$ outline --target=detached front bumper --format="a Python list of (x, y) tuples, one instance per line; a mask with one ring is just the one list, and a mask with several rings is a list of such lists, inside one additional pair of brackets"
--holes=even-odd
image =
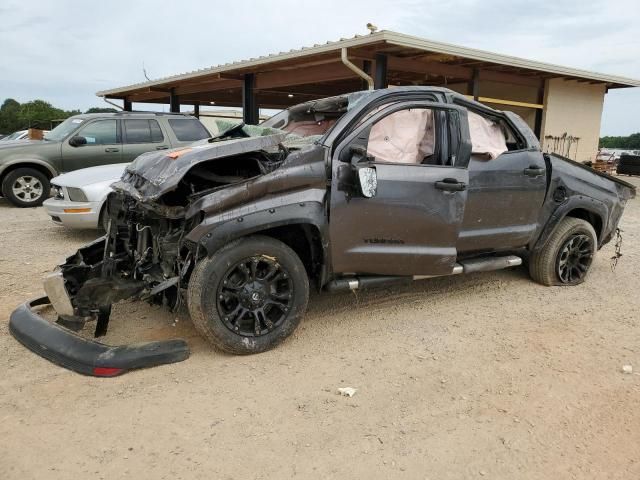
[(82, 374), (101, 377), (110, 377), (119, 375), (133, 369), (144, 368), (182, 361), (189, 357), (189, 349), (185, 340), (177, 339), (118, 346), (110, 346), (93, 340), (87, 339), (56, 323), (49, 322), (33, 311), (33, 307), (49, 305), (49, 298), (45, 296), (20, 305), (11, 315), (9, 325), (10, 332), (19, 342), (32, 351), (56, 364)]

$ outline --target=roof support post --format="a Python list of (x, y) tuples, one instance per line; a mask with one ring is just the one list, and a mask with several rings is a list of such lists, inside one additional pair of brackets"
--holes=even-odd
[(255, 74), (251, 73), (244, 74), (242, 89), (243, 120), (245, 124), (254, 125), (258, 124), (259, 120), (259, 110), (255, 93)]
[(200, 105), (199, 102), (195, 102), (194, 105), (194, 116), (197, 118), (199, 118), (200, 114), (200, 108), (199, 110)]
[(382, 89), (388, 87), (387, 74), (387, 54), (378, 53), (375, 57), (375, 66), (374, 85), (374, 89)]
[(479, 97), (480, 72), (478, 68), (473, 68), (472, 78), (468, 85), (468, 94), (473, 96), (473, 100), (478, 101)]
[[(541, 135), (543, 114), (544, 110), (539, 108), (537, 108), (535, 114), (534, 133), (539, 140), (541, 140)], [(544, 85), (544, 81), (542, 85), (538, 90), (538, 96), (537, 100), (538, 104), (544, 105), (544, 96), (545, 92)]]
[[(369, 60), (364, 60), (363, 62), (363, 66), (362, 71), (366, 74), (370, 76), (371, 76), (372, 64), (373, 63)], [(370, 88), (367, 81), (363, 78), (361, 84), (362, 82), (362, 90), (366, 90)]]
[(175, 113), (179, 113), (180, 111), (180, 104), (179, 97), (175, 92), (175, 88), (171, 88), (170, 91), (170, 112)]
[(126, 111), (132, 111), (132, 103), (127, 96), (123, 100), (123, 110)]

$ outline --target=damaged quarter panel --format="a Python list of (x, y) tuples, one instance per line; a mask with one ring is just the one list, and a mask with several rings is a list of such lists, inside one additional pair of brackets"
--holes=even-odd
[(627, 201), (635, 196), (635, 187), (617, 178), (602, 174), (569, 159), (556, 155), (545, 155), (550, 173), (548, 180), (549, 184), (544, 204), (540, 212), (540, 229), (530, 247), (533, 251), (542, 248), (551, 233), (561, 220), (567, 216), (572, 216), (585, 219), (594, 226), (598, 239), (598, 248), (609, 242), (615, 232)]

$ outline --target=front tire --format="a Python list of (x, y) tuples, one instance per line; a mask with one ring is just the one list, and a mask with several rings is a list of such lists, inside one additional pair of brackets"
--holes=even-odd
[(2, 182), (2, 192), (4, 197), (15, 206), (23, 208), (36, 207), (41, 205), (50, 194), (50, 184), (46, 175), (39, 171), (31, 168), (17, 168), (6, 175)]
[(587, 221), (577, 218), (568, 217), (563, 219), (553, 232), (542, 249), (531, 254), (529, 262), (529, 269), (531, 277), (537, 282), (547, 286), (560, 285), (576, 285), (584, 282), (591, 266), (597, 247), (597, 238), (594, 228)]
[(295, 252), (285, 244), (270, 237), (257, 235), (239, 239), (223, 247), (212, 256), (201, 260), (195, 267), (189, 282), (187, 295), (189, 312), (196, 330), (216, 347), (224, 351), (235, 354), (250, 354), (262, 352), (274, 348), (290, 335), (299, 324), (308, 304), (309, 282), (304, 266)]
[(107, 213), (106, 205), (106, 201), (105, 201), (102, 206), (99, 215), (98, 223), (97, 228), (100, 229), (106, 233), (108, 231), (109, 221), (110, 221), (109, 217)]

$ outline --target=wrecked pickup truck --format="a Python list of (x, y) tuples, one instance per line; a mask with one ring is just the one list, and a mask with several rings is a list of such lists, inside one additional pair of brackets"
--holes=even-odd
[[(421, 278), (496, 270), (518, 265), (526, 258), (532, 279), (544, 285), (575, 285), (584, 281), (596, 251), (614, 237), (626, 201), (635, 196), (634, 186), (558, 156), (542, 154), (537, 138), (518, 115), (494, 110), (447, 89), (427, 87), (403, 87), (361, 92), (312, 101), (287, 109), (258, 126), (233, 126), (214, 137), (182, 149), (142, 154), (128, 167), (107, 200), (108, 228), (106, 236), (78, 250), (44, 280), (47, 296), (20, 306), (12, 315), (9, 328), (15, 337), (29, 348), (59, 364), (85, 374), (109, 376), (134, 368), (182, 360), (188, 356), (187, 344), (180, 340), (112, 347), (73, 333), (94, 321), (96, 337), (105, 334), (112, 304), (128, 298), (149, 300), (175, 309), (185, 302), (196, 329), (217, 348), (236, 354), (258, 353), (275, 347), (296, 329), (307, 307), (310, 285), (320, 290), (337, 291), (402, 283)], [(51, 302), (59, 317), (56, 323), (45, 321), (33, 308)]]

